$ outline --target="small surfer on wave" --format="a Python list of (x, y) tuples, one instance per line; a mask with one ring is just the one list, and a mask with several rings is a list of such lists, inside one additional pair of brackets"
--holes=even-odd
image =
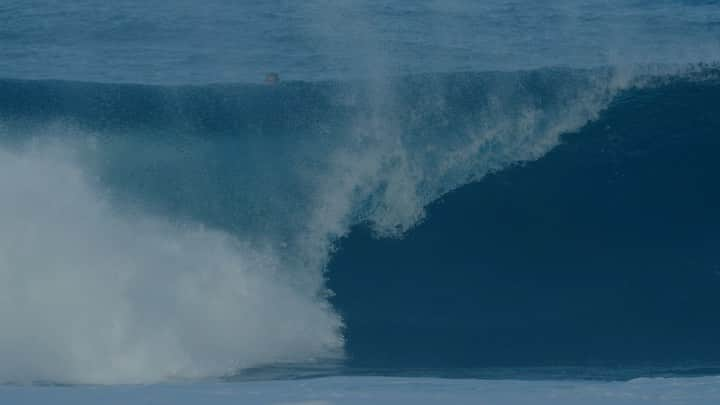
[(272, 72), (270, 72), (266, 74), (265, 78), (264, 83), (268, 85), (277, 85), (280, 81), (278, 73)]

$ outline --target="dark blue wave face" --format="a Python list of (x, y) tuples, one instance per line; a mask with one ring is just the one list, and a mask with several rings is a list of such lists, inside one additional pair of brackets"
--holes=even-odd
[(720, 86), (716, 83), (682, 82), (656, 88), (623, 92), (597, 120), (562, 138), (564, 143), (539, 160), (497, 173), (452, 192), (430, 206), (427, 219), (401, 239), (374, 239), (368, 227), (358, 226), (343, 240), (330, 266), (328, 285), (336, 294), (331, 301), (345, 319), (349, 364), (359, 368), (443, 368), (503, 366), (544, 366), (597, 365), (614, 366), (712, 364), (720, 363), (720, 187)]

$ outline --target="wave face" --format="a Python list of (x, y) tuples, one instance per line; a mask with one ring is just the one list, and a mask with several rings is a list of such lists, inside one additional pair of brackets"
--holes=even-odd
[[(430, 205), (426, 220), (403, 239), (375, 239), (367, 226), (357, 226), (341, 243), (330, 269), (329, 285), (337, 294), (332, 301), (349, 326), (347, 349), (350, 365), (362, 369), (393, 368), (401, 370), (437, 368), (450, 375), (516, 376), (513, 366), (533, 366), (520, 376), (614, 378), (685, 373), (716, 374), (720, 358), (720, 255), (720, 191), (718, 187), (720, 139), (720, 81), (675, 80), (662, 85), (624, 90), (593, 122), (562, 138), (562, 143), (538, 160), (489, 175), (481, 181), (453, 191)], [(580, 371), (557, 366), (581, 366)]]
[[(708, 270), (701, 289), (689, 294), (698, 281), (683, 259), (713, 269), (718, 217), (714, 212), (716, 168), (675, 156), (677, 171), (651, 171), (640, 179), (622, 177), (658, 150), (689, 149), (692, 156), (717, 148), (715, 103), (697, 103), (696, 91), (711, 100), (718, 95), (715, 70), (702, 68), (686, 74), (666, 75), (668, 68), (608, 70), (547, 69), (519, 72), (430, 74), (367, 82), (288, 82), (275, 87), (244, 85), (178, 86), (171, 87), (52, 81), (0, 80), (0, 242), (0, 380), (108, 383), (216, 376), (267, 364), (343, 360), (381, 367), (380, 355), (401, 360), (398, 365), (456, 364), (457, 355), (478, 366), (504, 336), (544, 329), (544, 320), (571, 331), (564, 344), (593, 335), (593, 325), (615, 327), (606, 335), (621, 341), (628, 318), (600, 324), (571, 311), (549, 312), (577, 294), (594, 303), (614, 292), (613, 308), (585, 307), (614, 313), (624, 307), (622, 292), (640, 288), (641, 280), (688, 289), (684, 299), (653, 308), (646, 302), (636, 314), (660, 314), (661, 309), (688, 323), (670, 343), (708, 342), (717, 335), (710, 310), (683, 317), (681, 308), (717, 307), (715, 274)], [(686, 104), (701, 107), (691, 121), (674, 117), (669, 123), (694, 123), (689, 133), (660, 126), (656, 113), (689, 114)], [(532, 345), (507, 343), (526, 354), (564, 343), (538, 334)], [(661, 198), (638, 187), (660, 187), (672, 183), (672, 196), (685, 195), (689, 200)], [(501, 291), (518, 293), (534, 307), (502, 302)], [(611, 288), (622, 269), (632, 269), (621, 290)], [(555, 294), (543, 290), (543, 274), (556, 280)], [(649, 318), (654, 331), (663, 332), (666, 319)], [(647, 291), (659, 303), (666, 288)], [(635, 205), (654, 195), (661, 204)], [(685, 215), (667, 216), (680, 203)], [(517, 327), (517, 319), (531, 320), (525, 329)], [(561, 135), (580, 131), (561, 145)], [(340, 253), (330, 262), (341, 238)]]

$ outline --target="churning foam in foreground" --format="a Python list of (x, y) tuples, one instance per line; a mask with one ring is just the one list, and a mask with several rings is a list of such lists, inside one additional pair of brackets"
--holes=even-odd
[(310, 358), (336, 355), (341, 350), (340, 319), (315, 294), (296, 290), (283, 277), (271, 250), (245, 244), (229, 235), (194, 224), (176, 224), (147, 216), (131, 217), (114, 211), (97, 190), (93, 189), (67, 149), (56, 145), (33, 146), (20, 151), (0, 150), (0, 330), (0, 381), (46, 381), (97, 383), (147, 382), (173, 377), (197, 377), (222, 374), (240, 367), (275, 361), (304, 361)]

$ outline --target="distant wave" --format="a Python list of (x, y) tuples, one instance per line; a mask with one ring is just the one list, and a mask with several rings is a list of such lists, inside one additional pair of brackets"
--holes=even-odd
[[(703, 66), (687, 68), (654, 67), (586, 70), (550, 69), (510, 73), (468, 73), (419, 75), (369, 82), (288, 82), (278, 86), (228, 85), (166, 87), (50, 81), (0, 80), (0, 188), (7, 197), (0, 200), (0, 317), (4, 332), (0, 336), (0, 380), (116, 383), (222, 375), (258, 365), (343, 358), (344, 339), (353, 340), (354, 318), (346, 326), (330, 303), (325, 271), (339, 240), (358, 224), (368, 224), (376, 237), (402, 237), (425, 218), (427, 206), (449, 192), (517, 164), (538, 160), (561, 143), (561, 135), (579, 130), (611, 104), (642, 102), (642, 86), (671, 88), (697, 82), (715, 87), (716, 70)], [(368, 269), (356, 268), (347, 277), (362, 279)], [(332, 299), (336, 306), (347, 310), (341, 294)]]

